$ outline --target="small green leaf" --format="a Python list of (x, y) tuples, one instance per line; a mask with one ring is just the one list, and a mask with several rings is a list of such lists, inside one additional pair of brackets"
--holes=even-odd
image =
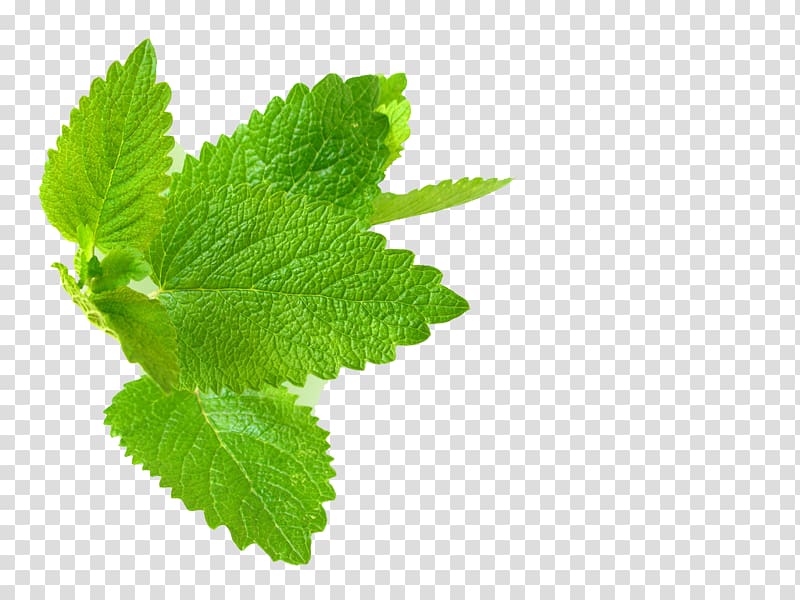
[[(140, 281), (149, 275), (151, 270), (141, 251), (131, 248), (115, 248), (100, 262), (93, 269), (90, 261), (89, 275), (91, 279), (89, 284), (92, 292), (97, 293), (112, 290), (126, 285), (131, 281)], [(93, 256), (94, 261), (98, 260)]]
[(96, 256), (92, 256), (88, 262), (86, 273), (90, 279), (102, 276), (102, 272), (103, 272), (99, 258)]
[(311, 533), (324, 530), (327, 519), (322, 503), (333, 500), (336, 494), (328, 480), (336, 474), (330, 465), (328, 433), (318, 426), (310, 408), (296, 405), (293, 396), (281, 387), (265, 389), (261, 392), (208, 394), (177, 390), (167, 395), (148, 377), (126, 384), (106, 410), (106, 423), (136, 464), (141, 464), (191, 510), (202, 510), (210, 528), (226, 525), (240, 550), (257, 543), (272, 559), (302, 565), (310, 560)]
[(84, 294), (64, 265), (55, 262), (54, 267), (59, 271), (63, 286), (73, 300), (83, 311), (91, 323), (118, 339), (126, 356), (131, 362), (138, 363), (166, 390), (177, 385), (178, 375), (177, 342), (175, 329), (160, 302), (125, 287), (95, 294)]
[(171, 163), (167, 154), (174, 144), (173, 138), (165, 135), (172, 122), (171, 114), (164, 112), (172, 94), (166, 83), (155, 83), (156, 57), (152, 44), (146, 39), (132, 53), (123, 65), (115, 61), (109, 69), (106, 81), (98, 77), (92, 82), (90, 92), (71, 113), (69, 127), (65, 126), (57, 142), (57, 149), (49, 151), (40, 191), (42, 206), (50, 222), (69, 240), (79, 242), (81, 251), (76, 268), (80, 278), (84, 278), (83, 270), (96, 246), (105, 252), (121, 247), (145, 248), (159, 228), (166, 199), (161, 193), (168, 185), (169, 177), (164, 173)]
[(386, 249), (384, 236), (362, 230), (356, 218), (337, 212), (331, 204), (272, 192), (264, 185), (252, 187), (243, 185), (212, 190), (197, 188), (171, 196), (161, 236), (156, 238), (150, 251), (154, 280), (160, 288), (158, 296), (177, 330), (181, 388), (211, 390), (226, 388), (237, 391), (288, 382), (301, 386), (309, 373), (324, 379), (334, 379), (342, 366), (362, 370), (368, 362), (385, 363), (395, 359), (395, 346), (420, 343), (430, 335), (429, 324), (450, 321), (469, 308), (465, 300), (440, 284), (442, 275), (433, 267), (414, 265), (411, 251)]
[(448, 180), (403, 194), (383, 193), (375, 200), (371, 221), (373, 225), (434, 212), (463, 204), (482, 197), (498, 190), (513, 180), (509, 179), (502, 180), (477, 178), (471, 179), (465, 178), (455, 182)]
[(381, 75), (377, 75), (380, 85), (380, 94), (378, 102), (379, 105), (386, 105), (392, 102), (404, 99), (403, 93), (407, 85), (407, 79), (405, 73), (396, 73), (388, 77)]

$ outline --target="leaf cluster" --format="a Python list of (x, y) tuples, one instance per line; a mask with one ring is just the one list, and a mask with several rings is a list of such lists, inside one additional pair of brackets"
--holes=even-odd
[[(127, 358), (141, 366), (145, 374), (118, 393), (106, 411), (106, 422), (136, 463), (141, 463), (192, 510), (202, 509), (211, 528), (224, 524), (240, 549), (255, 542), (274, 559), (299, 564), (310, 561), (311, 534), (325, 528), (324, 502), (334, 499), (327, 433), (284, 384), (304, 385), (309, 376), (333, 380), (343, 367), (358, 369), (395, 359), (397, 346), (420, 343), (430, 335), (429, 325), (453, 320), (469, 308), (465, 300), (441, 284), (442, 274), (434, 267), (415, 264), (412, 252), (387, 248), (385, 237), (369, 229), (373, 225), (459, 205), (497, 190), (509, 181), (466, 179), (444, 182), (400, 195), (381, 192), (379, 184), (409, 136), (410, 105), (404, 95), (406, 76), (325, 77), (312, 88), (296, 84), (285, 98), (275, 98), (217, 144), (205, 144), (197, 158), (188, 156), (180, 170), (169, 175), (175, 141), (168, 133), (173, 118), (166, 110), (172, 93), (166, 83), (157, 83), (155, 48), (145, 39), (122, 64), (112, 63), (105, 79), (95, 79), (48, 156), (40, 189), (41, 204), (51, 224), (77, 246), (73, 276), (67, 266), (56, 263), (64, 288), (89, 321), (118, 339)], [(146, 279), (153, 292), (147, 295), (130, 286)]]

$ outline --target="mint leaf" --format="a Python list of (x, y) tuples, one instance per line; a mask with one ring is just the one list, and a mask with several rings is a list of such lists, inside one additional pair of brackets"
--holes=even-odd
[(90, 263), (89, 275), (91, 279), (89, 283), (91, 290), (96, 293), (111, 290), (126, 285), (131, 281), (140, 281), (149, 275), (151, 270), (141, 251), (131, 248), (114, 248), (100, 263), (95, 256)]
[[(78, 267), (85, 266), (95, 246), (106, 252), (114, 248), (129, 247), (144, 249), (158, 230), (166, 199), (160, 193), (168, 186), (169, 178), (164, 174), (170, 163), (167, 154), (174, 144), (173, 137), (164, 135), (171, 125), (171, 115), (164, 111), (172, 94), (166, 83), (155, 84), (156, 58), (152, 45), (146, 40), (135, 49), (123, 65), (115, 61), (109, 69), (106, 81), (99, 78), (92, 82), (89, 95), (81, 99), (78, 108), (71, 111), (69, 128), (65, 126), (57, 142), (57, 149), (49, 151), (40, 191), (42, 206), (49, 220), (69, 240), (79, 242), (85, 256), (78, 261)], [(79, 267), (79, 276), (83, 279), (84, 274)]]
[(272, 559), (295, 564), (307, 563), (310, 559), (311, 534), (323, 530), (327, 520), (322, 503), (334, 499), (335, 493), (328, 480), (336, 474), (329, 464), (327, 432), (319, 427), (309, 408), (295, 405), (293, 396), (283, 388), (270, 388), (258, 393), (234, 394), (226, 391), (218, 395), (176, 390), (167, 396), (151, 379), (145, 377), (127, 384), (115, 397), (105, 412), (112, 436), (118, 436), (135, 464), (140, 463), (153, 475), (191, 510), (203, 510), (209, 527), (226, 526), (240, 550), (256, 542)]
[(411, 114), (411, 107), (409, 102), (402, 94), (406, 86), (406, 78), (404, 74), (398, 73), (388, 78), (378, 75), (381, 86), (381, 92), (378, 106), (375, 111), (386, 115), (389, 121), (389, 130), (384, 142), (390, 153), (384, 165), (384, 170), (400, 156), (404, 143), (410, 135), (409, 119)]
[(198, 188), (171, 196), (161, 235), (155, 239), (150, 251), (154, 282), (161, 288), (157, 296), (177, 329), (181, 388), (209, 390), (259, 388), (266, 384), (292, 383), (301, 386), (309, 373), (324, 379), (334, 379), (342, 366), (363, 370), (366, 362), (385, 363), (395, 359), (395, 346), (420, 343), (430, 335), (428, 324), (449, 321), (469, 308), (465, 300), (440, 284), (442, 274), (433, 267), (412, 265), (412, 252), (385, 249), (385, 238), (375, 233), (362, 231), (356, 218), (338, 213), (331, 204), (273, 192), (265, 185), (211, 189)]
[(225, 185), (268, 183), (273, 191), (282, 191), (330, 201), (340, 207), (362, 213), (370, 210), (371, 203), (378, 193), (389, 151), (383, 143), (389, 129), (386, 116), (375, 112), (381, 96), (380, 80), (374, 76), (357, 77), (344, 81), (336, 75), (328, 75), (311, 89), (301, 84), (294, 86), (285, 100), (273, 98), (263, 112), (253, 111), (248, 123), (240, 125), (231, 137), (221, 136), (216, 146), (204, 143), (199, 160), (188, 156), (180, 174), (174, 174), (170, 192), (173, 196), (201, 184), (212, 188)]
[(75, 303), (83, 310), (90, 322), (119, 340), (124, 353), (131, 362), (138, 363), (166, 390), (176, 385), (178, 377), (178, 367), (176, 331), (163, 307), (158, 301), (125, 287), (95, 294), (87, 294), (81, 291), (77, 281), (70, 275), (64, 265), (57, 263), (53, 265), (60, 273), (63, 286)]
[(448, 180), (403, 194), (383, 193), (375, 199), (371, 220), (372, 225), (378, 224), (437, 211), (467, 203), (494, 192), (510, 183), (511, 179), (505, 179), (501, 180), (476, 178), (472, 179), (464, 178), (455, 182)]

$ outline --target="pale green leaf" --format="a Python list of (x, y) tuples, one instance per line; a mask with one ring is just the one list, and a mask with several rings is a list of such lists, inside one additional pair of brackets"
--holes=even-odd
[(158, 295), (177, 331), (181, 389), (257, 389), (266, 384), (302, 384), (309, 373), (324, 379), (334, 379), (342, 366), (362, 370), (367, 362), (384, 363), (394, 360), (396, 346), (420, 343), (430, 335), (428, 324), (449, 321), (469, 308), (465, 300), (440, 284), (441, 273), (432, 267), (414, 265), (411, 251), (385, 249), (385, 238), (375, 233), (362, 231), (356, 218), (336, 212), (330, 203), (308, 201), (301, 197), (269, 192), (266, 186), (241, 186), (210, 190), (199, 188), (171, 196), (161, 236), (155, 238), (150, 254), (154, 280), (160, 288)]
[(389, 129), (384, 142), (390, 153), (384, 165), (384, 170), (401, 155), (403, 144), (410, 136), (409, 120), (411, 113), (411, 107), (409, 102), (402, 94), (406, 86), (406, 78), (404, 74), (398, 73), (387, 78), (383, 76), (378, 76), (381, 86), (381, 94), (376, 111), (386, 115), (389, 121)]
[[(40, 191), (42, 206), (49, 220), (68, 240), (80, 242), (87, 262), (96, 246), (105, 252), (121, 247), (144, 248), (159, 229), (166, 198), (160, 194), (168, 186), (169, 180), (165, 173), (170, 164), (167, 154), (174, 144), (173, 138), (165, 135), (172, 122), (171, 114), (165, 112), (171, 93), (166, 83), (155, 83), (156, 55), (150, 42), (145, 40), (133, 51), (124, 64), (112, 63), (105, 80), (98, 78), (92, 82), (90, 92), (71, 113), (69, 127), (65, 126), (57, 142), (57, 149), (49, 151)], [(86, 266), (79, 258), (78, 267)]]
[(398, 100), (404, 99), (403, 93), (407, 85), (407, 79), (405, 73), (396, 73), (387, 77), (383, 75), (376, 75), (380, 85), (380, 95), (378, 101), (378, 105), (385, 105)]
[(460, 205), (480, 198), (496, 191), (510, 183), (511, 179), (504, 180), (475, 178), (473, 179), (465, 178), (455, 182), (448, 180), (403, 194), (383, 193), (375, 199), (371, 220), (373, 225), (433, 212)]
[(322, 503), (333, 500), (336, 494), (328, 480), (336, 474), (330, 465), (328, 433), (318, 426), (310, 408), (296, 405), (293, 396), (281, 387), (266, 389), (258, 393), (237, 394), (224, 392), (217, 395), (177, 390), (167, 395), (150, 379), (145, 377), (127, 384), (115, 397), (106, 411), (106, 423), (136, 464), (141, 464), (191, 510), (203, 510), (209, 527), (226, 526), (239, 549), (256, 543), (273, 559), (295, 564), (307, 563), (310, 559), (311, 534), (324, 529), (327, 519)]
[(130, 362), (139, 363), (163, 388), (168, 389), (176, 385), (178, 378), (178, 367), (176, 331), (160, 303), (126, 287), (94, 294), (84, 293), (64, 265), (57, 263), (53, 265), (60, 273), (63, 286), (75, 303), (83, 310), (90, 322), (119, 340), (124, 353)]

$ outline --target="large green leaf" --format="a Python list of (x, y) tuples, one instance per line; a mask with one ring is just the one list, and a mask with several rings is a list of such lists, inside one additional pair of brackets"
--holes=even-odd
[(440, 284), (442, 274), (433, 267), (413, 265), (413, 253), (403, 250), (386, 250), (383, 236), (363, 231), (355, 218), (335, 210), (332, 204), (270, 192), (267, 186), (242, 186), (211, 189), (197, 188), (171, 196), (161, 236), (155, 238), (150, 254), (154, 281), (159, 287), (158, 297), (177, 329), (181, 389), (257, 389), (266, 384), (294, 383), (301, 386), (309, 373), (324, 379), (334, 379), (342, 366), (363, 370), (366, 362), (385, 363), (395, 359), (395, 346), (419, 343), (430, 335), (428, 324), (449, 321), (469, 308), (465, 300)]
[(226, 392), (217, 395), (188, 391), (175, 391), (167, 395), (148, 377), (127, 384), (115, 397), (106, 411), (106, 423), (134, 461), (161, 479), (161, 486), (172, 488), (172, 496), (181, 499), (190, 510), (203, 510), (208, 524), (212, 529), (225, 524), (239, 549), (256, 542), (273, 559), (299, 564), (310, 561), (311, 534), (323, 530), (326, 524), (326, 515), (321, 503), (335, 499), (335, 493), (328, 480), (336, 474), (330, 465), (328, 433), (317, 425), (310, 408), (296, 405), (293, 396), (283, 388), (270, 388), (258, 393), (237, 394)]
[(381, 80), (375, 76), (362, 76), (345, 81), (331, 73), (311, 89), (302, 84), (294, 86), (285, 100), (276, 97), (270, 101), (264, 112), (253, 111), (248, 123), (240, 125), (230, 137), (222, 135), (216, 145), (204, 144), (199, 159), (188, 157), (181, 172), (173, 176), (170, 194), (176, 195), (197, 185), (216, 187), (224, 185), (246, 183), (252, 184), (267, 183), (273, 191), (282, 191), (328, 201), (361, 214), (370, 211), (372, 201), (379, 192), (378, 183), (383, 179), (385, 165), (390, 153), (383, 141), (389, 131), (388, 118), (375, 111), (381, 98)]
[(90, 257), (95, 246), (106, 252), (114, 248), (129, 247), (144, 249), (159, 228), (166, 200), (160, 193), (168, 187), (169, 179), (165, 173), (171, 161), (167, 155), (174, 143), (173, 138), (165, 135), (172, 122), (171, 114), (164, 112), (172, 94), (166, 83), (155, 84), (156, 62), (155, 50), (146, 39), (130, 55), (123, 66), (117, 61), (110, 66), (106, 80), (97, 77), (92, 83), (90, 92), (71, 113), (69, 127), (65, 126), (57, 142), (57, 149), (49, 151), (40, 191), (42, 205), (49, 220), (69, 240), (83, 243), (85, 253)]

